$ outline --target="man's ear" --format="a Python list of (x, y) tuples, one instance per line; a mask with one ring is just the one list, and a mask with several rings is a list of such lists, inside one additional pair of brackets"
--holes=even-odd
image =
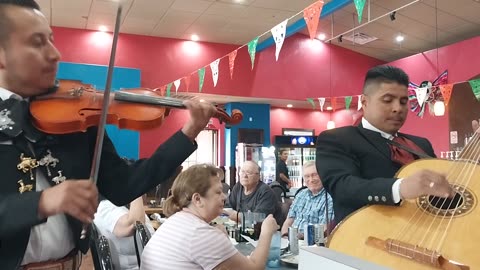
[(367, 106), (368, 102), (368, 97), (362, 94), (361, 97), (361, 101), (360, 101), (362, 105), (362, 109), (363, 109)]
[(6, 65), (6, 54), (5, 50), (3, 46), (0, 46), (0, 69), (4, 69)]

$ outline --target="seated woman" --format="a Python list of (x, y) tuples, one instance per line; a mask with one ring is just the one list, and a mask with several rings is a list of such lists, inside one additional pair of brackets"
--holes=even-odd
[(169, 269), (265, 269), (266, 262), (273, 233), (277, 231), (278, 226), (271, 214), (262, 223), (261, 232), (258, 245), (251, 255), (247, 257), (238, 252), (232, 244), (225, 232), (208, 224), (222, 213), (225, 198), (219, 176), (218, 168), (208, 165), (193, 165), (179, 175), (172, 186), (172, 196), (168, 197), (164, 204), (164, 213), (168, 218), (156, 232), (146, 246), (143, 252), (141, 270)]
[(145, 213), (143, 198), (139, 197), (126, 206), (117, 206), (105, 199), (100, 202), (93, 222), (97, 226), (100, 231), (109, 241), (112, 254), (118, 255), (118, 261), (114, 259), (113, 262), (115, 269), (121, 269), (134, 270), (139, 269), (136, 254), (133, 235), (135, 231), (134, 226), (135, 222), (139, 221), (144, 224), (146, 228), (150, 231), (150, 235), (154, 233), (154, 229)]

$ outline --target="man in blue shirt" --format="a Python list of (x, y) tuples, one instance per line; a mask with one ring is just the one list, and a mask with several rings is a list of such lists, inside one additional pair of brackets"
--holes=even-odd
[(307, 188), (300, 191), (295, 198), (291, 206), (286, 220), (283, 224), (281, 231), (283, 236), (284, 235), (288, 234), (288, 227), (292, 226), (300, 229), (299, 232), (303, 232), (304, 226), (306, 224), (327, 224), (334, 219), (332, 200), (323, 187), (322, 183), (316, 169), (315, 161), (308, 161), (303, 166), (303, 175)]

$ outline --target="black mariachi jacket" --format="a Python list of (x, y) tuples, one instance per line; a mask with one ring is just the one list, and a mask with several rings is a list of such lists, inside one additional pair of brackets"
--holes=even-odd
[[(8, 125), (1, 125), (10, 117), (5, 115), (4, 111), (0, 110), (0, 269), (18, 269), (22, 260), (29, 240), (31, 227), (46, 222), (46, 219), (39, 219), (37, 210), (41, 192), (35, 192), (35, 175), (36, 170), (42, 170), (47, 179), (52, 186), (56, 184), (54, 177), (63, 176), (67, 179), (89, 179), (91, 165), (96, 139), (97, 128), (90, 128), (85, 132), (63, 135), (43, 135), (35, 142), (30, 142), (30, 147), (22, 134), (12, 139), (1, 132), (8, 130)], [(111, 141), (105, 133), (97, 185), (100, 193), (116, 205), (125, 205), (168, 178), (196, 148), (196, 144), (187, 137), (179, 130), (171, 138), (161, 145), (149, 159), (140, 160), (129, 166), (119, 157)], [(67, 218), (74, 237), (76, 247), (84, 253), (88, 250), (88, 237), (81, 242), (80, 237), (82, 223), (67, 214)], [(39, 161), (47, 161), (50, 156), (50, 163), (28, 170), (28, 158), (33, 158)], [(21, 186), (28, 191), (20, 194)]]

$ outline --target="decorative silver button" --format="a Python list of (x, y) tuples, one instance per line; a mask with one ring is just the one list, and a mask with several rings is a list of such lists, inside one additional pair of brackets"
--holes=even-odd
[(385, 196), (382, 196), (381, 198), (383, 202), (387, 202), (385, 201), (387, 200)]
[(372, 201), (372, 196), (368, 196), (368, 200), (371, 201)]
[(375, 201), (379, 202), (377, 201), (379, 201), (379, 197), (377, 196), (374, 197)]

